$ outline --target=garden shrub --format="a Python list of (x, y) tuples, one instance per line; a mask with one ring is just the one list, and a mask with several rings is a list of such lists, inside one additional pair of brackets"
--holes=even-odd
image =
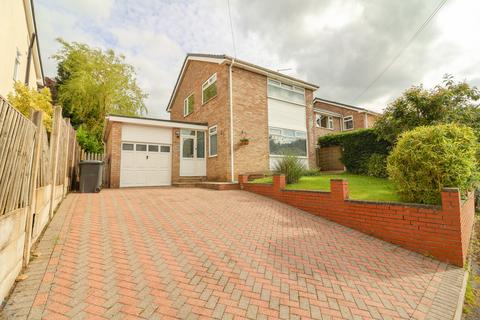
[(388, 155), (392, 145), (388, 142), (379, 138), (373, 129), (361, 129), (363, 130), (358, 130), (327, 135), (319, 137), (318, 141), (319, 147), (340, 146), (343, 148), (341, 160), (349, 172), (359, 174), (367, 174), (367, 164), (371, 156), (374, 154)]
[(444, 187), (458, 187), (463, 192), (474, 189), (477, 176), (477, 163), (476, 154), (478, 150), (478, 142), (471, 128), (455, 124), (445, 124), (447, 125), (423, 126), (401, 134), (396, 145), (387, 160), (387, 169), (389, 177), (393, 180), (400, 196), (403, 201), (431, 204), (439, 204), (441, 200), (441, 192)]
[(370, 176), (382, 178), (386, 178), (388, 176), (387, 169), (387, 156), (388, 155), (384, 154), (375, 153), (371, 155), (366, 164), (366, 174)]
[(277, 162), (274, 167), (274, 171), (277, 173), (281, 173), (285, 175), (286, 179), (286, 183), (289, 184), (297, 183), (300, 178), (303, 174), (305, 169), (303, 164), (301, 160), (295, 156), (287, 155)]

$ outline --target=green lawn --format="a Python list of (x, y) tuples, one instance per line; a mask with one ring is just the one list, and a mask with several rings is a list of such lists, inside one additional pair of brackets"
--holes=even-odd
[[(392, 182), (387, 179), (378, 178), (353, 174), (344, 173), (340, 174), (328, 174), (317, 176), (306, 176), (301, 178), (298, 183), (289, 185), (287, 185), (287, 189), (296, 190), (315, 190), (330, 191), (330, 179), (340, 178), (347, 179), (349, 187), (349, 195), (350, 199), (361, 200), (367, 200), (393, 202), (399, 202), (400, 199), (396, 192)], [(272, 183), (272, 178), (270, 177), (263, 178), (254, 180), (255, 183)]]

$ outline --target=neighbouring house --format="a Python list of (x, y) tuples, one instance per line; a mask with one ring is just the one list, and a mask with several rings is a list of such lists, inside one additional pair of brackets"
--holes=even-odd
[[(371, 128), (382, 114), (358, 107), (328, 100), (319, 98), (315, 98), (313, 102), (313, 108), (315, 115), (315, 141), (321, 136), (338, 132), (356, 130), (358, 129)], [(317, 165), (323, 171), (344, 171), (345, 167), (341, 160), (342, 154), (342, 149), (338, 146), (317, 149), (316, 155), (317, 159)]]
[(6, 97), (8, 93), (12, 92), (15, 81), (20, 81), (32, 88), (36, 89), (44, 84), (44, 78), (38, 40), (38, 34), (36, 26), (33, 0), (17, 0), (15, 1), (0, 1), (0, 38), (2, 41), (0, 48), (0, 95)]
[(182, 67), (167, 107), (171, 120), (167, 120), (108, 116), (105, 134), (108, 173), (111, 187), (154, 185), (168, 185), (174, 182), (190, 179), (214, 181), (235, 181), (239, 173), (263, 173), (272, 169), (277, 161), (287, 153), (300, 157), (307, 167), (314, 167), (316, 140), (314, 133), (313, 93), (318, 86), (293, 77), (224, 55), (188, 54)]
[(342, 131), (347, 131), (365, 128), (371, 128), (381, 115), (380, 113), (354, 106), (319, 98), (315, 98), (313, 101), (315, 117), (315, 137), (317, 138), (324, 135)]

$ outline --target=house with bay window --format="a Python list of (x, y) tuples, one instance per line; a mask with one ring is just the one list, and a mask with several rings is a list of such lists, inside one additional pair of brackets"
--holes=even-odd
[(104, 138), (106, 142), (107, 168), (111, 187), (155, 185), (168, 185), (183, 181), (235, 181), (239, 173), (264, 173), (274, 168), (276, 162), (287, 154), (298, 156), (307, 167), (315, 167), (315, 114), (313, 110), (313, 92), (319, 87), (314, 84), (225, 55), (187, 54), (166, 109), (170, 114), (170, 120), (108, 116)]

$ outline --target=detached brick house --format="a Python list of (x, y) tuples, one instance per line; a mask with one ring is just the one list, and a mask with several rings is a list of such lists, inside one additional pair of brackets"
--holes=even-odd
[(105, 135), (107, 159), (111, 187), (152, 185), (166, 185), (187, 179), (195, 179), (213, 181), (235, 181), (239, 173), (262, 173), (270, 170), (285, 153), (297, 155), (309, 167), (314, 167), (316, 142), (313, 106), (313, 93), (319, 86), (259, 66), (224, 55), (188, 54), (182, 67), (167, 107), (171, 120), (165, 120), (111, 116), (107, 117)]

